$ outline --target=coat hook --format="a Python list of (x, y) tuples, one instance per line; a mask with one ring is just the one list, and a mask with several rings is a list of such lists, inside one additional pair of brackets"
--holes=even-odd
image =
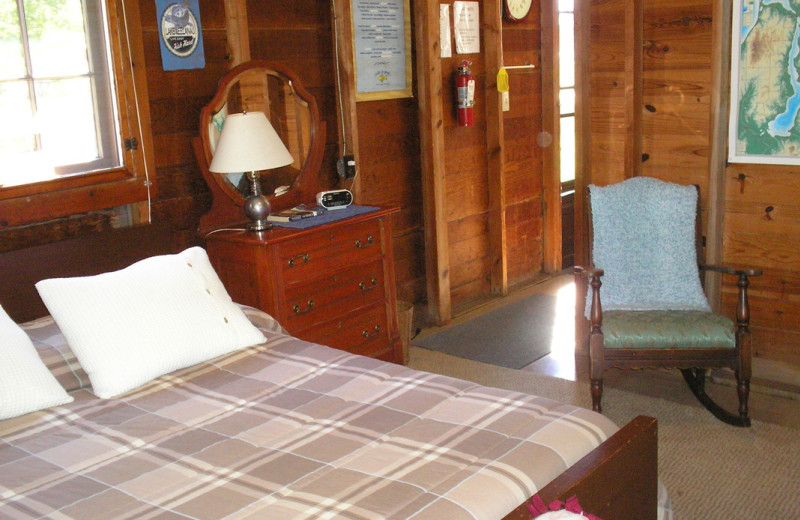
[(765, 209), (765, 213), (763, 217), (764, 220), (769, 220), (767, 221), (773, 220), (771, 216), (771, 212), (774, 210), (774, 206), (767, 206)]
[(737, 177), (734, 178), (739, 181), (740, 185), (740, 194), (743, 194), (744, 192), (745, 181), (747, 176), (743, 173), (739, 173)]

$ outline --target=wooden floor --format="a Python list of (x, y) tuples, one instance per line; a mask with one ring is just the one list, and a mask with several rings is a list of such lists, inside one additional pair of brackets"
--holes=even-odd
[[(470, 310), (457, 315), (447, 326), (451, 326), (535, 293), (545, 293), (557, 296), (558, 306), (551, 353), (521, 369), (574, 381), (586, 381), (588, 394), (588, 358), (576, 355), (574, 349), (574, 288), (571, 275), (566, 274), (543, 279), (533, 284), (516, 290), (510, 295), (504, 298), (490, 300)], [(784, 363), (763, 359), (754, 359), (750, 403), (750, 414), (753, 419), (800, 428), (800, 368)], [(605, 373), (605, 384), (611, 387), (670, 400), (691, 406), (700, 406), (689, 391), (677, 370), (611, 370)], [(730, 371), (721, 370), (712, 374), (707, 387), (708, 393), (722, 405), (734, 411), (738, 405), (733, 376)], [(414, 323), (420, 330), (418, 337), (429, 335), (442, 329), (425, 323), (425, 308), (415, 310)]]

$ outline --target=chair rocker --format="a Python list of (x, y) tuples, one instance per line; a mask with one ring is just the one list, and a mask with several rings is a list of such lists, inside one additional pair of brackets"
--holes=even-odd
[[(750, 276), (761, 275), (761, 270), (698, 264), (701, 249), (697, 186), (678, 185), (646, 177), (635, 177), (614, 185), (589, 187), (590, 231), (592, 267), (575, 266), (574, 270), (577, 293), (576, 308), (576, 341), (588, 343), (592, 405), (594, 411), (602, 412), (603, 374), (609, 368), (679, 368), (690, 389), (704, 407), (720, 420), (735, 426), (750, 426), (748, 406), (752, 351), (749, 327), (750, 312), (747, 294)], [(701, 269), (737, 276), (738, 300), (735, 321), (712, 312), (704, 293), (700, 276)], [(729, 412), (715, 403), (705, 392), (705, 371), (715, 368), (730, 368), (735, 372), (739, 405), (737, 414)]]

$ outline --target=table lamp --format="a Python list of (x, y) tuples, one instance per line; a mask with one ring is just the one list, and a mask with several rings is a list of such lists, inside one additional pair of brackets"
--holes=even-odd
[(293, 163), (294, 159), (283, 143), (263, 112), (245, 112), (243, 113), (229, 114), (226, 118), (209, 169), (213, 173), (225, 174), (246, 172), (250, 185), (250, 194), (245, 200), (243, 206), (244, 214), (253, 221), (246, 228), (252, 231), (261, 231), (271, 228), (271, 223), (267, 219), (272, 209), (267, 197), (262, 194), (259, 180), (261, 171), (288, 165)]

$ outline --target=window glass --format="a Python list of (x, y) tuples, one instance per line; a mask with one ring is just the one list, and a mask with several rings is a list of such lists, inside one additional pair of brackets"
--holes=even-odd
[(561, 87), (573, 87), (575, 82), (574, 57), (574, 15), (571, 13), (559, 13), (559, 60), (560, 64), (567, 64), (570, 66), (561, 66), (559, 70), (560, 75), (559, 82)]
[(16, 3), (9, 0), (0, 1), (0, 56), (2, 56), (2, 66), (0, 66), (0, 80), (4, 80), (21, 77), (25, 74), (25, 61), (22, 44), (21, 35)]
[(27, 71), (36, 78), (41, 78), (85, 74), (89, 72), (87, 53), (87, 40), (82, 7), (82, 2), (74, 0), (24, 0), (24, 11), (32, 71)]
[(570, 12), (574, 11), (574, 0), (558, 0), (558, 10), (562, 12), (568, 11)]
[(561, 182), (564, 183), (575, 179), (575, 118), (571, 116), (569, 117), (562, 117), (560, 120), (560, 156)]
[(573, 115), (575, 111), (575, 90), (571, 88), (560, 89), (559, 95), (560, 113), (562, 115)]
[(0, 126), (0, 186), (17, 186), (121, 166), (120, 139), (116, 119), (103, 16), (96, 16), (103, 11), (98, 0), (27, 0), (13, 1), (0, 1), (0, 49), (11, 58), (11, 68), (1, 67), (4, 81), (0, 85), (0, 106), (6, 122), (14, 122)]

